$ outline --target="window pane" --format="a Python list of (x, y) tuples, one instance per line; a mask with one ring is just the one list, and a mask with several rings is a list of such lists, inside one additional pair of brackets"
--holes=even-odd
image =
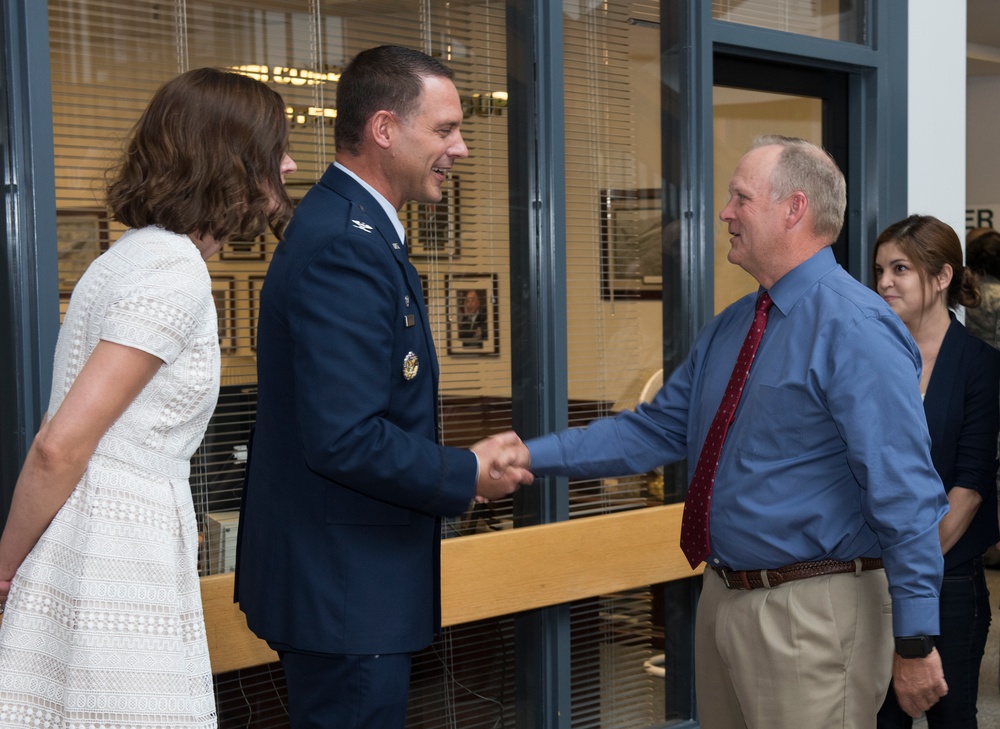
[[(567, 229), (566, 235), (569, 425), (582, 425), (594, 418), (635, 407), (649, 382), (662, 370), (662, 238), (659, 94), (658, 4), (618, 1), (586, 6), (570, 0), (564, 4)], [(642, 474), (570, 484), (570, 514), (574, 517), (645, 506), (663, 498), (652, 486), (657, 474)]]
[(715, 86), (713, 90), (714, 180), (715, 221), (714, 250), (714, 309), (717, 314), (729, 304), (744, 295), (758, 289), (758, 283), (742, 269), (728, 262), (727, 257), (730, 247), (727, 225), (717, 217), (728, 200), (728, 186), (733, 173), (739, 161), (749, 148), (755, 137), (766, 134), (778, 134), (805, 139), (822, 145), (822, 100), (818, 98), (762, 92), (753, 90)]
[[(407, 205), (400, 213), (421, 279), (441, 367), (439, 413), (444, 443), (461, 447), (511, 426), (511, 324), (508, 213), (506, 3), (393, 0), (321, 3), (310, 0), (188, 0), (184, 3), (136, 3), (129, 0), (49, 0), (61, 286), (67, 297), (85, 267), (124, 232), (103, 211), (102, 174), (156, 87), (179, 72), (202, 66), (229, 67), (257, 76), (283, 95), (290, 113), (292, 153), (299, 170), (288, 178), (292, 198), (301, 198), (332, 161), (336, 76), (351, 56), (373, 45), (396, 43), (426, 50), (452, 66), (467, 115), (461, 127), (472, 157), (457, 163), (440, 205)], [(635, 404), (662, 365), (659, 197), (660, 192), (658, 4), (615, 0), (605, 4), (566, 3), (567, 249), (571, 420), (575, 425)], [(219, 405), (192, 463), (191, 485), (202, 533), (201, 574), (230, 572), (247, 440), (256, 409), (256, 321), (260, 287), (277, 242), (269, 236), (230, 243), (209, 264), (218, 312), (223, 365)], [(587, 600), (574, 608), (574, 726), (638, 727), (655, 724), (663, 714), (657, 680), (642, 665), (654, 652), (649, 590)], [(410, 726), (514, 727), (513, 618), (447, 628), (435, 644), (415, 659)], [(249, 668), (215, 677), (221, 726), (281, 726), (285, 720), (285, 688), (280, 665)], [(575, 518), (655, 503), (656, 473), (573, 485), (571, 512)], [(473, 509), (445, 525), (445, 537), (511, 528), (510, 499)]]
[(714, 19), (828, 39), (863, 44), (868, 43), (870, 34), (866, 22), (868, 6), (867, 0), (713, 0), (712, 11)]
[[(445, 443), (465, 447), (484, 436), (511, 427), (505, 4), (393, 1), (318, 3), (311, 0), (189, 0), (185, 3), (139, 3), (123, 0), (51, 0), (49, 7), (57, 185), (59, 274), (66, 300), (84, 268), (123, 233), (121, 226), (108, 221), (103, 205), (102, 174), (157, 86), (181, 71), (202, 66), (232, 67), (266, 82), (285, 98), (291, 124), (291, 152), (299, 168), (287, 181), (293, 199), (300, 199), (333, 160), (336, 77), (350, 57), (365, 48), (390, 42), (425, 50), (452, 66), (467, 115), (462, 130), (473, 158), (457, 163), (440, 205), (409, 205), (401, 211), (413, 262), (421, 276), (441, 368), (439, 415)], [(217, 305), (223, 364), (220, 398), (208, 431), (192, 461), (191, 487), (201, 530), (200, 569), (203, 575), (231, 572), (247, 440), (256, 409), (256, 317), (260, 288), (277, 242), (270, 236), (230, 243), (208, 263)], [(411, 726), (443, 726), (459, 717), (464, 727), (514, 726), (512, 618), (450, 628), (414, 662)], [(220, 726), (286, 726), (284, 678), (280, 666), (272, 664), (216, 676)], [(446, 536), (507, 528), (512, 524), (510, 499), (484, 506), (446, 525)], [(474, 297), (479, 300), (474, 326), (462, 307)]]
[[(655, 392), (662, 377), (663, 251), (660, 92), (659, 3), (616, 0), (597, 4), (567, 0), (563, 4), (566, 131), (566, 235), (569, 425), (583, 425), (599, 417), (632, 408)], [(574, 729), (662, 726), (665, 713), (664, 679), (646, 666), (663, 649), (661, 611), (654, 610), (650, 589), (638, 589), (575, 602), (571, 611), (571, 724)], [(663, 503), (662, 474), (653, 472), (570, 483), (570, 517), (577, 518)]]

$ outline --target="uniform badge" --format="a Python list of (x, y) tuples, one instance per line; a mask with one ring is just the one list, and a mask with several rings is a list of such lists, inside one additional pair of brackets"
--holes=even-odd
[(403, 373), (404, 379), (408, 381), (413, 379), (416, 376), (419, 366), (417, 355), (411, 351), (405, 356), (403, 364)]
[(355, 228), (367, 233), (371, 232), (373, 228), (372, 226), (368, 224), (358, 220), (352, 219), (351, 221)]

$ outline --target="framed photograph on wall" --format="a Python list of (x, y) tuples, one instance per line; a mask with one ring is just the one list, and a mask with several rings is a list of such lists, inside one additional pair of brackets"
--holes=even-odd
[(218, 332), (220, 348), (222, 355), (235, 353), (236, 347), (235, 314), (235, 279), (231, 276), (212, 276), (212, 291), (216, 307), (218, 319)]
[(260, 303), (260, 294), (264, 279), (264, 275), (256, 275), (248, 277), (249, 297), (249, 339), (251, 351), (257, 352), (257, 329), (259, 317)]
[(498, 278), (496, 274), (446, 274), (445, 286), (447, 330), (447, 354), (452, 355), (499, 355), (499, 333)]
[(605, 189), (600, 192), (601, 282), (601, 295), (603, 299), (624, 298), (661, 299), (663, 283), (663, 232), (660, 188), (640, 188), (636, 189)]
[(460, 250), (459, 179), (454, 175), (441, 187), (442, 199), (437, 203), (427, 203), (407, 202), (400, 211), (400, 219), (404, 227), (409, 256), (413, 258), (450, 257), (459, 255)]
[(56, 214), (59, 290), (68, 296), (90, 263), (109, 247), (108, 219), (104, 210), (57, 210)]

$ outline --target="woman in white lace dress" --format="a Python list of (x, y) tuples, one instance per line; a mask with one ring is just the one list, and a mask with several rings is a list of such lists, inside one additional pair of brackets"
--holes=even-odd
[(295, 166), (287, 154), (288, 132), (282, 97), (258, 81), (217, 69), (199, 69), (181, 75), (161, 87), (133, 129), (120, 162), (110, 173), (106, 201), (115, 219), (130, 229), (88, 268), (75, 290), (58, 339), (50, 407), (20, 472), (0, 549), (0, 727), (211, 727), (217, 724), (197, 572), (197, 529), (188, 482), (190, 459), (204, 434), (218, 396), (220, 360), (216, 314), (206, 262), (228, 238), (259, 235), (267, 226), (279, 235), (293, 208), (282, 183)]

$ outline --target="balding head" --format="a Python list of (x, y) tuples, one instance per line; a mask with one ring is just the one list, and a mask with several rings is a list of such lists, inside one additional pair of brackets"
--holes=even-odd
[(838, 237), (843, 225), (846, 206), (846, 183), (843, 175), (832, 158), (826, 151), (814, 144), (801, 139), (774, 135), (769, 135), (756, 138), (752, 148), (776, 146), (782, 149), (770, 177), (773, 200), (784, 199), (794, 192), (800, 191), (808, 198), (814, 233), (832, 244)]

